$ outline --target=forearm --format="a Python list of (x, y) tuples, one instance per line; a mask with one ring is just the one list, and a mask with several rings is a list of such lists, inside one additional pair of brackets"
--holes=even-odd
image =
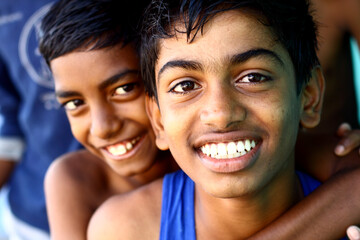
[(314, 239), (321, 240), (338, 239), (345, 236), (347, 227), (351, 225), (360, 223), (360, 172), (360, 168), (356, 168), (345, 172), (345, 171), (333, 177), (302, 201), (289, 210), (279, 218), (267, 227), (250, 238), (251, 240), (262, 239), (260, 240), (273, 239), (290, 239), (294, 240), (299, 239)]
[(0, 188), (4, 186), (11, 174), (16, 164), (17, 163), (9, 159), (6, 159), (0, 158)]

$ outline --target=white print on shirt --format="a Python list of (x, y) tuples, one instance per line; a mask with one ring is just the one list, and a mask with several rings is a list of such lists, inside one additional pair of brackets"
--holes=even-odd
[(44, 108), (48, 110), (56, 109), (60, 109), (60, 104), (56, 101), (56, 97), (54, 91), (54, 83), (51, 72), (45, 61), (40, 54), (38, 45), (41, 34), (41, 21), (50, 8), (53, 3), (49, 3), (34, 13), (28, 20), (25, 24), (20, 36), (19, 45), (18, 47), (20, 60), (23, 66), (33, 81), (37, 84), (41, 86), (49, 89), (50, 91), (39, 96), (41, 102), (44, 104)]
[(10, 14), (8, 15), (0, 16), (0, 25), (2, 25), (17, 21), (20, 21), (23, 17), (22, 13), (21, 12), (17, 12), (17, 13)]
[(56, 96), (54, 92), (49, 92), (47, 93), (46, 93), (41, 96), (41, 100), (44, 104), (44, 108), (48, 110), (57, 109), (59, 109), (61, 105), (57, 102)]
[(54, 82), (52, 78), (51, 73), (45, 61), (42, 57), (39, 51), (38, 44), (40, 33), (41, 20), (51, 7), (52, 3), (49, 3), (40, 9), (31, 16), (24, 26), (20, 36), (19, 47), (19, 54), (20, 60), (23, 66), (26, 70), (32, 79), (38, 84), (42, 86), (47, 88), (54, 89)]

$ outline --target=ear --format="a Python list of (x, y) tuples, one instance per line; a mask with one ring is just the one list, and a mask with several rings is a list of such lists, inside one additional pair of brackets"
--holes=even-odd
[(151, 98), (147, 96), (146, 96), (145, 100), (146, 110), (156, 137), (156, 144), (159, 149), (164, 150), (168, 150), (169, 148), (167, 142), (165, 138), (164, 129), (162, 122), (160, 110), (155, 98)]
[(320, 121), (323, 101), (323, 97), (325, 89), (325, 82), (321, 67), (316, 65), (312, 71), (312, 75), (309, 81), (305, 86), (301, 93), (302, 97), (301, 103), (302, 107), (301, 119), (300, 121), (302, 126), (306, 128), (312, 128), (318, 125)]

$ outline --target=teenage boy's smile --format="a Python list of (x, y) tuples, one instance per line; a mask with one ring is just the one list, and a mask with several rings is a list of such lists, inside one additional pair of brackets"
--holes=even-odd
[(139, 61), (132, 45), (128, 45), (122, 49), (120, 44), (114, 48), (86, 51), (75, 51), (57, 58), (51, 61), (51, 66), (55, 80), (57, 98), (64, 107), (69, 119), (73, 133), (77, 140), (93, 153), (105, 161), (118, 173), (124, 177), (148, 170), (155, 162), (155, 156), (158, 150), (154, 142), (154, 134), (145, 110), (145, 96), (142, 81), (139, 75)]
[(200, 158), (203, 164), (208, 168), (215, 172), (233, 172), (238, 171), (248, 166), (253, 158), (249, 158), (250, 154), (257, 150), (254, 150), (257, 145), (256, 141), (252, 139), (243, 140), (215, 143), (207, 143), (199, 149)]
[(222, 143), (218, 143), (206, 144), (200, 148), (202, 153), (209, 157), (219, 159), (227, 159), (236, 158), (244, 155), (250, 152), (256, 145), (256, 144), (255, 140), (251, 140), (247, 139), (245, 140), (241, 140)]
[(114, 157), (121, 156), (131, 151), (134, 147), (139, 142), (140, 138), (141, 137), (135, 137), (135, 138), (128, 140), (123, 141), (119, 143), (109, 145), (103, 148), (106, 151)]
[[(130, 138), (125, 140), (119, 141), (116, 143), (107, 145), (103, 147), (98, 147), (98, 149), (102, 152), (104, 156), (115, 161), (132, 161), (133, 157), (134, 158), (136, 159), (136, 155), (142, 152), (144, 147), (146, 149), (145, 145), (149, 142), (155, 140), (149, 138), (149, 137), (146, 132), (146, 134), (140, 134), (135, 137)], [(145, 159), (144, 162), (146, 162)]]
[(296, 91), (295, 71), (288, 52), (279, 42), (275, 41), (271, 30), (258, 20), (254, 13), (242, 11), (230, 11), (216, 15), (206, 24), (202, 33), (198, 33), (193, 42), (189, 43), (182, 32), (181, 24), (175, 26), (180, 28), (175, 37), (159, 40), (159, 55), (155, 70), (158, 105), (154, 102), (149, 101), (152, 119), (156, 132), (158, 146), (163, 149), (169, 148), (178, 164), (195, 182), (199, 183), (208, 192), (219, 197), (232, 197), (255, 192), (266, 185), (269, 179), (280, 178), (294, 174), (293, 152), (300, 120), (302, 99)]

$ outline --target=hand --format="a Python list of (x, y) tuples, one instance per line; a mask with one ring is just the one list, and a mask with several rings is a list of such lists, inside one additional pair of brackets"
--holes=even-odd
[[(337, 131), (337, 134), (341, 139), (338, 144), (335, 148), (335, 154), (339, 156), (344, 156), (346, 155), (353, 150), (360, 146), (360, 129), (352, 130), (350, 125), (347, 123), (342, 123), (339, 127)], [(360, 153), (360, 147), (359, 149), (359, 155)]]
[(348, 227), (347, 231), (347, 235), (350, 240), (360, 240), (360, 229), (356, 226), (352, 226)]
[(16, 164), (16, 162), (11, 160), (11, 159), (0, 158), (0, 189), (5, 185), (13, 170)]

